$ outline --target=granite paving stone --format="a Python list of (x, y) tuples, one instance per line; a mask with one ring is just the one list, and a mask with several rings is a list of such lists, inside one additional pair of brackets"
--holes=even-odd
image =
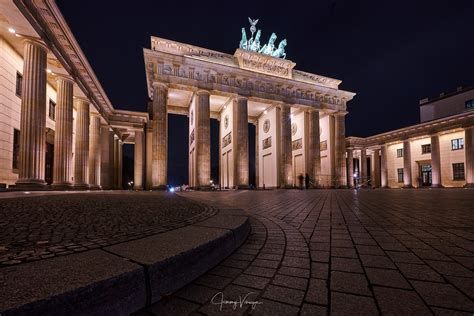
[[(179, 290), (140, 312), (149, 315), (182, 314), (231, 315), (372, 315), (415, 314), (470, 315), (474, 312), (473, 289), (474, 271), (474, 218), (472, 214), (473, 190), (451, 189), (429, 190), (387, 190), (273, 190), (213, 192), (185, 192), (169, 196), (165, 193), (94, 193), (63, 196), (33, 197), (9, 201), (9, 210), (0, 205), (0, 218), (7, 218), (7, 229), (0, 229), (0, 288), (6, 281), (4, 270), (74, 256), (81, 256), (126, 241), (137, 240), (199, 222), (204, 226), (207, 219), (217, 213), (219, 208), (229, 210), (244, 209), (252, 227), (249, 237), (239, 249), (206, 273)], [(223, 305), (211, 303), (220, 295), (227, 300), (250, 300), (256, 303), (254, 310), (251, 304)], [(82, 224), (62, 225), (60, 220), (77, 222)], [(233, 225), (216, 219), (219, 225)], [(39, 207), (31, 208), (34, 198)], [(71, 205), (71, 210), (64, 210), (64, 205)], [(160, 196), (170, 200), (163, 204)], [(174, 206), (179, 212), (171, 211)]]

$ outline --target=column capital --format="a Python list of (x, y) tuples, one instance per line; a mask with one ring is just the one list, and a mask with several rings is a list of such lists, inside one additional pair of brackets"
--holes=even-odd
[(71, 83), (72, 84), (74, 84), (75, 83), (73, 77), (72, 77), (68, 75), (63, 74), (59, 74), (55, 73), (56, 78), (56, 82), (61, 81), (59, 80), (64, 81)]
[(339, 111), (333, 114), (335, 116), (344, 116), (348, 114), (348, 111)]
[(80, 96), (74, 96), (73, 98), (75, 103), (76, 102), (81, 102), (90, 104), (90, 100), (84, 97)]
[(23, 41), (24, 44), (31, 44), (42, 48), (46, 50), (47, 52), (48, 48), (47, 45), (40, 39), (39, 38), (35, 38), (27, 36), (25, 36), (25, 38)]
[(237, 101), (244, 101), (242, 100), (248, 101), (248, 97), (242, 95), (238, 95), (233, 98)]
[(210, 92), (208, 90), (200, 89), (196, 91), (196, 95), (200, 96), (201, 95), (210, 95)]
[(168, 89), (168, 85), (164, 83), (158, 81), (154, 81), (152, 84), (153, 88), (159, 88)]

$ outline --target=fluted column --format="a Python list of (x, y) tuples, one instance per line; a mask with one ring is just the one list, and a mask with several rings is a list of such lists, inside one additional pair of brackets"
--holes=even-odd
[(348, 149), (347, 152), (347, 177), (346, 175), (347, 180), (347, 184), (350, 188), (354, 187), (354, 180), (353, 182), (354, 177), (354, 173), (353, 154), (353, 149)]
[(119, 136), (114, 136), (113, 147), (113, 162), (112, 166), (113, 180), (112, 184), (113, 182), (112, 188), (114, 189), (118, 189), (118, 185), (119, 177), (118, 175), (119, 171), (119, 161), (120, 141), (118, 137)]
[(210, 140), (210, 93), (205, 90), (199, 90), (196, 94), (195, 112), (196, 118), (195, 140), (196, 142), (196, 178), (197, 182), (196, 186), (199, 188), (210, 188), (211, 166), (211, 160), (210, 153), (211, 149)]
[(293, 186), (292, 175), (292, 150), (291, 127), (291, 107), (285, 103), (280, 106), (280, 115), (279, 119), (280, 127), (280, 179), (280, 188), (288, 188)]
[(431, 156), (432, 178), (432, 187), (442, 187), (441, 180), (441, 172), (440, 153), (440, 149), (439, 136), (437, 135), (432, 135), (431, 138)]
[(373, 166), (373, 172), (372, 179), (371, 183), (373, 188), (378, 188), (380, 187), (381, 179), (380, 159), (380, 149), (375, 149), (373, 154), (373, 158), (372, 162)]
[(90, 133), (89, 137), (90, 141), (89, 146), (89, 187), (92, 189), (100, 189), (101, 160), (100, 136), (101, 128), (101, 121), (100, 116), (96, 114), (92, 114), (90, 120)]
[(466, 187), (474, 188), (474, 126), (465, 128), (465, 137), (464, 142), (465, 148), (465, 163)]
[(47, 50), (46, 46), (41, 43), (31, 40), (26, 40), (24, 46), (24, 55), (21, 108), (20, 127), (20, 160), (19, 177), (16, 183), (18, 187), (42, 187), (46, 184), (45, 179), (45, 163), (46, 103), (46, 88)]
[(381, 147), (381, 187), (383, 188), (387, 188), (388, 186), (388, 176), (387, 157), (387, 145), (385, 144), (384, 143)]
[(407, 188), (411, 188), (413, 187), (412, 182), (411, 159), (411, 151), (410, 140), (404, 140), (403, 143), (403, 175), (404, 187)]
[(233, 112), (235, 139), (235, 154), (234, 158), (235, 168), (234, 185), (240, 188), (247, 188), (249, 184), (249, 162), (248, 129), (248, 109), (247, 98), (240, 96), (234, 100)]
[(309, 140), (308, 144), (309, 149), (308, 154), (309, 168), (308, 173), (312, 179), (313, 187), (320, 187), (321, 162), (320, 147), (320, 125), (319, 112), (315, 110), (309, 112)]
[(167, 124), (168, 120), (167, 111), (167, 99), (168, 91), (167, 86), (156, 81), (153, 85), (153, 117), (152, 128), (153, 132), (152, 149), (152, 189), (166, 189), (167, 181)]
[(89, 145), (90, 111), (89, 101), (81, 98), (76, 98), (74, 103), (76, 107), (76, 122), (75, 145), (75, 150), (74, 155), (75, 159), (74, 166), (74, 188), (79, 189), (84, 189), (88, 188), (88, 176), (89, 172), (88, 168), (89, 156)]
[(143, 177), (144, 179), (145, 152), (145, 138), (143, 130), (136, 130), (135, 133), (135, 137), (134, 160), (134, 190), (141, 190), (144, 188), (144, 184)]
[(118, 145), (118, 152), (117, 171), (117, 182), (116, 189), (122, 190), (121, 189), (123, 188), (122, 184), (122, 180), (123, 160), (123, 141), (119, 140)]
[(346, 112), (339, 112), (341, 113), (336, 113), (335, 118), (335, 167), (336, 187), (347, 187), (346, 174), (346, 159), (345, 154), (346, 150), (345, 137), (345, 118)]
[(259, 173), (259, 125), (258, 118), (257, 121), (255, 123), (255, 188), (258, 189), (259, 185), (260, 176)]
[(55, 112), (55, 128), (54, 151), (53, 176), (53, 182), (52, 186), (58, 189), (65, 189), (70, 188), (71, 184), (70, 178), (71, 178), (73, 135), (73, 82), (72, 78), (62, 76), (58, 76), (57, 81), (57, 96)]
[(109, 190), (113, 188), (113, 174), (112, 172), (114, 152), (114, 135), (109, 126), (101, 126), (101, 147), (100, 180), (100, 184), (103, 190)]
[(360, 184), (364, 187), (366, 187), (368, 183), (367, 168), (367, 164), (366, 149), (364, 148), (361, 149), (360, 164)]

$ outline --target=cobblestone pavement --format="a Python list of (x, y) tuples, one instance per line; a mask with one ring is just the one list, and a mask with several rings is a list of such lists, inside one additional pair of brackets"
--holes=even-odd
[(184, 195), (218, 206), (222, 205), (245, 208), (251, 216), (252, 232), (245, 244), (211, 271), (175, 293), (140, 313), (144, 315), (183, 315), (190, 314), (229, 315), (238, 314), (274, 315), (346, 315), (407, 314), (414, 315), (447, 314), (472, 315), (474, 311), (474, 190), (441, 189), (437, 190), (298, 191), (233, 192), (219, 193), (195, 192)]
[(167, 231), (201, 221), (215, 214), (217, 210), (186, 198), (163, 192), (121, 192), (66, 194), (56, 195), (46, 194), (41, 196), (19, 197), (0, 199), (0, 269), (5, 266), (86, 251)]

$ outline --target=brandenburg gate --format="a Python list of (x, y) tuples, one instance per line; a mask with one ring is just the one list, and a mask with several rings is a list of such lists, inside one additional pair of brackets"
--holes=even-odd
[(232, 55), (156, 37), (151, 37), (151, 49), (144, 49), (147, 84), (150, 101), (149, 108), (149, 120), (145, 132), (135, 132), (135, 167), (135, 187), (142, 186), (148, 189), (159, 189), (167, 186), (168, 113), (189, 116), (189, 185), (197, 189), (204, 189), (210, 186), (211, 168), (210, 118), (219, 120), (219, 152), (220, 186), (228, 188), (246, 188), (249, 184), (249, 148), (248, 123), (256, 125), (256, 183), (258, 188), (288, 188), (296, 186), (301, 175), (309, 177), (312, 187), (343, 187), (347, 185), (345, 136), (345, 125), (346, 105), (356, 94), (337, 88), (342, 81), (294, 69), (296, 64), (286, 58), (285, 47), (287, 43), (286, 38), (276, 46), (277, 35), (273, 33), (265, 45), (260, 45), (261, 30), (256, 31), (255, 25), (258, 20), (250, 20), (252, 37), (247, 41), (246, 29), (242, 28), (242, 37), (239, 48)]

